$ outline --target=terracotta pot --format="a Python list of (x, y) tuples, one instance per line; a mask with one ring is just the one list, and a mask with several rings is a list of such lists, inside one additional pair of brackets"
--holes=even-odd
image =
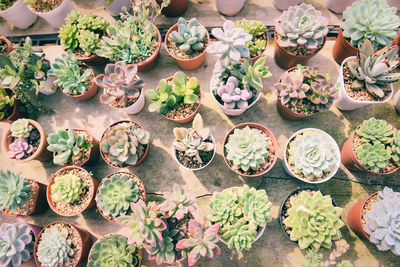
[(366, 199), (359, 201), (351, 206), (347, 214), (347, 223), (352, 230), (360, 237), (363, 237), (369, 240), (369, 238), (368, 234), (364, 231), (362, 221), (362, 212), (365, 205), (368, 200), (378, 194), (378, 192), (376, 192), (371, 195), (366, 198)]
[[(24, 163), (28, 162), (32, 160), (47, 161), (52, 158), (52, 153), (50, 152), (46, 149), (48, 145), (47, 140), (47, 136), (42, 128), (39, 123), (33, 120), (29, 119), (27, 119), (29, 123), (33, 126), (39, 131), (40, 135), (40, 140), (38, 148), (35, 152), (34, 154), (27, 158), (19, 160), (15, 159), (9, 159), (14, 161), (17, 163)], [(10, 151), (9, 146), (12, 142), (11, 133), (11, 123), (5, 132), (2, 139), (2, 148), (3, 154), (8, 155), (6, 154)]]
[(240, 12), (241, 8), (242, 9), (245, 2), (245, 0), (233, 0), (229, 1), (225, 0), (215, 0), (216, 5), (218, 12), (219, 12), (224, 15), (229, 16), (233, 16)]
[[(37, 238), (39, 234), (42, 229), (41, 227), (31, 224), (27, 223), (24, 223), (29, 226), (34, 236), (33, 240), (32, 238), (33, 244), (34, 244), (37, 239)], [(31, 253), (30, 257), (28, 261), (34, 257), (32, 252), (32, 255)], [(26, 260), (25, 262), (27, 262)]]
[[(105, 177), (100, 184), (96, 191), (96, 196), (98, 195), (99, 191), (100, 188), (105, 180), (111, 178), (113, 175), (121, 173), (126, 173), (126, 174), (135, 176), (140, 182), (144, 190), (143, 195), (140, 196), (140, 197), (145, 203), (147, 200), (146, 193), (144, 185), (141, 179), (135, 175), (135, 174), (122, 171), (120, 172), (115, 172)], [(116, 223), (116, 220), (110, 216), (105, 216), (100, 208), (98, 206), (96, 198), (96, 206), (100, 214), (107, 220), (111, 222)]]
[(47, 186), (34, 180), (35, 179), (25, 178), (25, 180), (28, 180), (33, 182), (38, 189), (38, 193), (34, 201), (34, 203), (33, 208), (29, 211), (27, 215), (21, 216), (23, 215), (11, 214), (6, 214), (3, 209), (2, 213), (3, 215), (11, 217), (21, 218), (25, 218), (29, 216), (34, 214), (38, 214), (42, 213), (48, 209), (48, 205), (46, 199), (46, 188)]
[(347, 41), (345, 37), (344, 38), (342, 30), (339, 26), (339, 32), (337, 38), (333, 47), (332, 52), (333, 57), (338, 64), (341, 65), (343, 61), (347, 58), (351, 56), (357, 56), (358, 49), (351, 45), (351, 43)]
[(283, 11), (288, 9), (291, 6), (302, 4), (303, 0), (273, 0), (274, 6), (278, 9)]
[(34, 258), (36, 263), (38, 267), (44, 267), (39, 261), (37, 256), (37, 252), (40, 238), (44, 231), (51, 226), (55, 224), (61, 224), (68, 225), (77, 231), (79, 235), (80, 240), (82, 244), (82, 246), (79, 253), (80, 255), (78, 263), (70, 267), (76, 267), (81, 262), (85, 259), (87, 258), (87, 256), (92, 244), (92, 242), (90, 234), (86, 230), (78, 228), (78, 227), (71, 223), (60, 221), (55, 222), (51, 223), (42, 229), (42, 230), (37, 237), (35, 242), (34, 251)]
[[(11, 122), (16, 120), (21, 117), (21, 115), (19, 111), (20, 104), (21, 104), (19, 100), (17, 99), (15, 99), (14, 103), (13, 110), (12, 114), (6, 118), (4, 118), (1, 120), (0, 121), (2, 122), (11, 123)], [(13, 93), (13, 91), (12, 90), (8, 88), (3, 88), (8, 92)], [(14, 96), (16, 97), (15, 93)], [(9, 96), (11, 95), (10, 93)]]
[[(133, 165), (124, 164), (123, 166), (116, 166), (112, 164), (112, 163), (108, 161), (100, 148), (100, 153), (104, 161), (110, 166), (119, 168), (132, 167), (137, 166), (143, 162), (148, 155), (149, 153), (150, 148), (150, 144), (151, 143), (147, 144), (146, 149), (142, 157)], [(120, 123), (127, 122), (133, 123), (139, 126), (138, 127), (138, 128), (142, 128), (139, 124), (129, 120), (120, 120), (122, 121), (118, 121), (110, 125), (104, 132), (100, 141), (100, 145), (102, 141), (107, 132), (114, 126)]]
[(0, 40), (1, 40), (6, 43), (7, 47), (7, 52), (4, 54), (7, 55), (13, 50), (14, 50), (13, 47), (13, 45), (11, 41), (4, 36), (0, 36)]
[(400, 167), (398, 167), (391, 171), (386, 173), (377, 173), (372, 171), (365, 168), (359, 160), (358, 160), (354, 150), (353, 149), (353, 142), (355, 133), (360, 126), (350, 135), (350, 136), (345, 142), (342, 147), (341, 150), (341, 159), (344, 166), (348, 169), (354, 171), (368, 172), (370, 173), (382, 175), (391, 174), (398, 170)]
[[(242, 123), (236, 126), (229, 131), (225, 137), (223, 144), (224, 144), (224, 152), (223, 154), (226, 165), (233, 171), (242, 176), (251, 177), (256, 177), (264, 175), (266, 173), (272, 169), (276, 162), (278, 157), (278, 144), (276, 139), (274, 135), (269, 129), (262, 125), (261, 124), (253, 123), (247, 122), (249, 123)], [(251, 128), (255, 128), (258, 129), (262, 131), (270, 137), (274, 148), (274, 157), (271, 163), (268, 168), (261, 172), (254, 174), (250, 175), (248, 174), (244, 174), (239, 171), (232, 168), (228, 163), (225, 153), (225, 145), (227, 142), (229, 137), (233, 132), (236, 129), (240, 129), (245, 127), (248, 126)]]
[(174, 24), (168, 31), (166, 35), (164, 43), (165, 47), (165, 48), (168, 53), (176, 62), (179, 66), (185, 70), (194, 70), (199, 68), (203, 63), (206, 57), (206, 50), (208, 46), (210, 39), (209, 35), (207, 30), (207, 42), (203, 52), (199, 55), (193, 58), (189, 59), (182, 59), (177, 57), (173, 52), (168, 49), (168, 45), (167, 44), (169, 35), (174, 31), (178, 29), (178, 24)]
[[(67, 96), (73, 99), (80, 101), (84, 101), (90, 99), (97, 93), (98, 87), (96, 83), (94, 82), (94, 78), (93, 80), (92, 78), (91, 85), (87, 91), (79, 95), (71, 95), (63, 93)], [(93, 72), (93, 77), (95, 77), (93, 70), (91, 68), (92, 74)]]
[[(195, 111), (190, 115), (184, 118), (180, 119), (173, 119), (166, 116), (162, 114), (160, 115), (163, 117), (169, 120), (179, 124), (187, 123), (192, 121), (198, 112), (199, 108), (200, 108), (201, 100), (201, 91), (199, 88), (199, 98), (198, 100), (199, 104)], [(173, 78), (173, 76), (170, 77), (166, 79), (168, 82), (172, 80)], [(157, 89), (158, 91), (158, 86)]]
[(275, 30), (274, 39), (275, 46), (274, 53), (274, 58), (277, 65), (283, 69), (289, 69), (296, 66), (298, 64), (305, 65), (309, 60), (311, 58), (316, 55), (320, 51), (321, 51), (326, 41), (326, 36), (324, 39), (323, 44), (320, 50), (316, 51), (314, 54), (305, 56), (299, 55), (299, 56), (292, 54), (291, 54), (284, 49), (284, 48), (279, 46), (279, 44), (277, 40), (277, 33)]
[(158, 44), (155, 50), (151, 56), (145, 60), (137, 63), (136, 64), (138, 68), (138, 72), (141, 72), (149, 70), (153, 68), (156, 63), (157, 63), (159, 58), (162, 40), (162, 38), (159, 30), (153, 23), (153, 26), (156, 32)]
[[(62, 216), (75, 216), (81, 214), (81, 213), (94, 207), (95, 205), (95, 194), (99, 185), (98, 181), (91, 176), (86, 170), (80, 167), (74, 166), (68, 166), (59, 170), (54, 174), (52, 175), (51, 180), (47, 188), (47, 200), (51, 209), (56, 213)], [(51, 197), (51, 187), (54, 183), (54, 178), (56, 177), (62, 172), (71, 169), (78, 169), (89, 174), (90, 180), (93, 185), (93, 188), (91, 192), (89, 192), (89, 197), (90, 201), (79, 211), (74, 213), (65, 213), (57, 209)]]
[(95, 65), (100, 65), (104, 64), (108, 62), (108, 59), (97, 55), (98, 54), (93, 54), (89, 56), (80, 56), (75, 54), (76, 59), (90, 66)]
[[(161, 10), (162, 14), (168, 17), (176, 17), (180, 15), (186, 11), (188, 4), (188, 0), (171, 0), (171, 3), (166, 7)], [(160, 4), (162, 3), (162, 0), (157, 0), (157, 3)]]
[[(396, 45), (400, 46), (400, 31), (399, 29), (397, 38), (393, 39), (391, 43), (391, 46)], [(400, 48), (398, 52), (399, 54), (400, 57)]]

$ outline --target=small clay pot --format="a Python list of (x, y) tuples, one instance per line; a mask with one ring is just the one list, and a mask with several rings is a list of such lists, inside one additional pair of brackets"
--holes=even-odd
[[(399, 29), (397, 38), (393, 39), (391, 43), (391, 46), (397, 45), (400, 46), (400, 31)], [(398, 52), (398, 53), (400, 57), (400, 48)]]
[[(176, 123), (181, 124), (187, 123), (192, 121), (198, 112), (199, 108), (200, 108), (201, 100), (201, 91), (199, 88), (199, 98), (198, 100), (199, 104), (195, 111), (190, 115), (184, 118), (180, 119), (173, 119), (168, 117), (163, 114), (161, 114), (161, 116), (167, 119)], [(170, 77), (165, 80), (168, 82), (172, 80), (173, 78), (173, 76)], [(158, 86), (157, 89), (158, 91)]]
[[(137, 166), (143, 162), (148, 155), (149, 153), (150, 148), (150, 144), (151, 143), (147, 144), (146, 149), (142, 157), (133, 165), (129, 165), (125, 163), (124, 165), (120, 166), (116, 166), (112, 164), (112, 163), (108, 161), (100, 148), (100, 153), (104, 161), (110, 166), (119, 168), (132, 167)], [(110, 125), (104, 132), (100, 141), (100, 144), (109, 130), (114, 126), (118, 124), (126, 122), (130, 123), (134, 123), (138, 128), (142, 128), (139, 124), (129, 120), (120, 120), (122, 121), (118, 121)]]
[[(17, 163), (24, 163), (28, 162), (32, 160), (47, 161), (52, 158), (52, 153), (50, 152), (46, 149), (48, 145), (47, 140), (47, 136), (42, 128), (39, 123), (35, 121), (30, 119), (26, 119), (29, 123), (39, 131), (40, 136), (40, 140), (39, 145), (37, 149), (34, 154), (27, 158), (19, 160), (9, 158), (9, 159), (14, 161)], [(5, 132), (2, 139), (2, 150), (5, 155), (10, 151), (9, 146), (12, 142), (11, 129), (11, 123)]]
[(34, 180), (35, 179), (25, 178), (25, 180), (28, 180), (33, 182), (38, 189), (38, 192), (36, 198), (35, 198), (33, 207), (31, 210), (27, 215), (21, 216), (23, 215), (5, 213), (2, 209), (2, 214), (6, 216), (20, 218), (25, 218), (29, 216), (34, 214), (38, 214), (42, 213), (48, 209), (48, 204), (46, 200), (46, 188), (47, 186)]
[(101, 65), (107, 63), (108, 59), (100, 56), (96, 54), (93, 54), (89, 56), (80, 56), (75, 54), (76, 59), (90, 66), (95, 65)]
[(176, 62), (182, 69), (187, 70), (193, 70), (197, 69), (201, 66), (204, 61), (206, 57), (206, 50), (208, 46), (210, 39), (208, 32), (209, 31), (205, 32), (208, 34), (206, 36), (207, 42), (203, 51), (201, 54), (193, 58), (187, 59), (182, 59), (177, 57), (173, 52), (168, 49), (168, 39), (170, 34), (174, 31), (178, 29), (178, 24), (174, 24), (168, 31), (165, 37), (165, 41), (164, 42), (165, 48), (168, 53)]
[[(97, 180), (92, 177), (86, 170), (80, 167), (74, 166), (68, 166), (59, 170), (54, 174), (52, 175), (51, 180), (47, 188), (46, 197), (47, 195), (47, 200), (51, 209), (56, 213), (62, 216), (75, 216), (81, 213), (94, 207), (95, 206), (95, 202), (94, 198), (99, 184)], [(54, 178), (56, 177), (62, 172), (71, 169), (79, 169), (84, 172), (85, 172), (89, 175), (93, 188), (91, 192), (89, 192), (89, 197), (90, 201), (79, 211), (74, 213), (63, 213), (65, 212), (59, 210), (55, 205), (52, 198), (51, 197), (51, 188), (54, 183)]]
[(7, 47), (7, 52), (4, 54), (7, 55), (13, 50), (14, 50), (13, 47), (13, 45), (11, 41), (4, 36), (0, 36), (0, 40), (4, 41), (6, 43)]
[(343, 61), (347, 58), (351, 56), (357, 56), (358, 50), (359, 49), (355, 47), (349, 42), (346, 39), (343, 35), (342, 29), (339, 26), (339, 34), (338, 32), (337, 38), (333, 47), (332, 52), (333, 57), (338, 64), (341, 65)]
[(391, 174), (398, 170), (400, 167), (398, 167), (391, 171), (386, 173), (377, 173), (367, 169), (362, 164), (358, 159), (354, 150), (353, 149), (353, 142), (355, 133), (360, 126), (350, 135), (350, 136), (345, 142), (343, 145), (341, 149), (341, 159), (344, 166), (348, 169), (352, 171), (356, 171), (367, 172), (382, 175)]
[(157, 41), (158, 43), (156, 48), (152, 55), (143, 61), (136, 63), (136, 64), (138, 68), (138, 72), (141, 72), (149, 70), (153, 68), (156, 63), (157, 63), (159, 58), (162, 40), (162, 38), (159, 30), (153, 23), (153, 26), (156, 32), (157, 37)]
[(370, 239), (368, 234), (364, 231), (362, 221), (362, 212), (364, 208), (364, 207), (368, 200), (378, 194), (378, 192), (374, 193), (363, 200), (359, 201), (352, 205), (348, 211), (347, 216), (347, 222), (349, 226), (359, 237), (363, 237), (367, 239), (368, 240)]
[[(89, 154), (87, 159), (80, 164), (73, 164), (74, 166), (81, 167), (85, 165), (93, 165), (97, 163), (100, 154), (99, 151), (99, 144), (98, 140), (91, 135), (88, 131), (80, 129), (71, 129), (74, 130), (75, 134), (77, 134), (77, 131), (84, 131), (89, 135), (89, 139), (88, 141), (93, 145), (89, 150)], [(65, 166), (69, 165), (67, 163), (64, 163), (59, 165)], [(56, 152), (53, 152), (53, 159), (56, 155)]]
[[(91, 84), (87, 91), (79, 95), (74, 95), (64, 94), (69, 97), (76, 100), (82, 101), (90, 99), (97, 93), (98, 87), (96, 83), (95, 84), (94, 79), (92, 79)], [(95, 76), (93, 71), (91, 68), (91, 71), (93, 75), (94, 78)]]
[[(256, 177), (261, 176), (270, 171), (275, 164), (277, 160), (278, 156), (278, 144), (276, 139), (274, 135), (269, 129), (262, 125), (261, 124), (253, 123), (247, 122), (249, 123), (242, 123), (236, 126), (229, 131), (225, 137), (223, 144), (224, 144), (224, 152), (223, 154), (226, 165), (233, 171), (238, 174), (242, 176), (249, 177)], [(258, 129), (262, 131), (270, 137), (274, 148), (274, 157), (271, 163), (268, 168), (261, 172), (249, 175), (250, 174), (244, 174), (230, 166), (227, 159), (226, 160), (225, 149), (225, 144), (227, 143), (229, 136), (233, 133), (235, 129), (241, 129), (246, 127), (247, 126), (251, 127), (249, 128), (254, 128)]]
[(81, 262), (85, 259), (86, 259), (92, 244), (92, 242), (90, 234), (85, 230), (79, 228), (73, 224), (71, 223), (60, 221), (55, 222), (51, 223), (42, 229), (38, 235), (35, 241), (34, 250), (34, 258), (36, 263), (38, 267), (44, 267), (39, 261), (37, 256), (37, 252), (39, 243), (41, 236), (45, 230), (46, 229), (55, 224), (60, 224), (69, 225), (69, 226), (77, 231), (79, 235), (80, 240), (82, 244), (82, 246), (79, 253), (80, 255), (78, 262), (74, 265), (69, 267), (76, 267)]
[[(145, 188), (143, 183), (140, 178), (135, 175), (135, 174), (122, 171), (120, 172), (115, 172), (105, 177), (100, 184), (96, 191), (96, 196), (98, 195), (99, 191), (100, 188), (105, 180), (111, 178), (113, 175), (121, 173), (122, 174), (126, 174), (135, 176), (140, 182), (144, 190), (142, 195), (140, 197), (145, 203), (147, 199)], [(97, 201), (96, 202), (96, 206), (100, 214), (107, 220), (111, 222), (116, 223), (116, 220), (110, 216), (108, 216), (104, 215), (102, 211), (98, 206)]]
[[(186, 11), (188, 4), (188, 0), (171, 0), (171, 3), (167, 6), (161, 10), (162, 14), (166, 16), (167, 17), (176, 17), (180, 15)], [(156, 2), (160, 5), (162, 2), (162, 0), (156, 0)]]
[(1, 120), (0, 121), (2, 122), (11, 123), (11, 122), (16, 120), (21, 117), (21, 115), (19, 111), (20, 104), (21, 104), (19, 100), (17, 99), (15, 94), (13, 92), (10, 88), (4, 88), (6, 91), (10, 93), (9, 96), (11, 95), (11, 91), (13, 95), (14, 94), (15, 98), (13, 109), (13, 111), (11, 115), (6, 118), (4, 118)]

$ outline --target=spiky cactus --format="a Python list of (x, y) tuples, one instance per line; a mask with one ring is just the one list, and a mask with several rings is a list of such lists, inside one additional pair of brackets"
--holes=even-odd
[(54, 177), (54, 183), (51, 187), (51, 194), (55, 201), (61, 202), (65, 204), (71, 204), (80, 199), (82, 194), (85, 187), (84, 181), (78, 176), (71, 173), (69, 173)]
[(164, 195), (165, 200), (160, 206), (160, 211), (168, 215), (168, 217), (174, 217), (179, 220), (183, 219), (186, 214), (195, 212), (196, 208), (194, 205), (195, 199), (196, 198), (190, 197), (186, 194), (185, 189), (177, 184), (174, 184), (172, 192), (165, 192)]
[(203, 41), (205, 40), (207, 33), (206, 27), (199, 25), (199, 24), (196, 18), (192, 18), (187, 24), (184, 18), (180, 17), (178, 20), (178, 30), (173, 31), (170, 35), (169, 39), (179, 45), (179, 50), (186, 52), (200, 50), (204, 49), (204, 45)]
[(0, 210), (8, 209), (15, 213), (17, 208), (24, 205), (28, 199), (31, 193), (31, 187), (28, 181), (20, 176), (19, 174), (12, 172), (8, 170), (6, 172), (0, 171)]
[(360, 127), (356, 132), (360, 137), (363, 142), (377, 144), (388, 144), (392, 141), (394, 130), (393, 126), (388, 123), (384, 120), (380, 120), (375, 118), (371, 118), (364, 121)]

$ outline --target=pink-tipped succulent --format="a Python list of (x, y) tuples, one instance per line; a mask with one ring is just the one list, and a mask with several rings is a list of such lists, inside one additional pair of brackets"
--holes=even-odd
[(248, 106), (248, 101), (252, 96), (252, 94), (250, 90), (244, 89), (239, 88), (239, 82), (237, 78), (233, 76), (229, 77), (225, 85), (222, 86), (217, 89), (217, 92), (221, 99), (224, 103), (224, 107), (228, 109), (236, 109), (234, 108), (242, 109), (246, 109)]
[(164, 213), (169, 217), (174, 217), (179, 220), (183, 219), (186, 214), (195, 212), (196, 208), (194, 205), (195, 201), (195, 197), (188, 197), (185, 191), (185, 188), (178, 185), (174, 184), (172, 192), (165, 192), (164, 195), (165, 200), (160, 206), (160, 210)]
[(332, 106), (333, 102), (338, 96), (336, 87), (333, 83), (329, 82), (325, 79), (321, 79), (319, 80), (311, 83), (311, 89), (306, 93), (308, 98), (312, 103), (316, 104), (319, 110), (323, 110), (328, 109)]
[(119, 100), (118, 105), (122, 106), (126, 106), (128, 99), (133, 99), (138, 97), (145, 84), (144, 81), (138, 78), (137, 75), (138, 67), (134, 64), (127, 64), (121, 61), (119, 61), (114, 64), (107, 64), (105, 69), (105, 73), (98, 75), (95, 79), (96, 84), (100, 87), (106, 89), (107, 92), (103, 93), (100, 98), (100, 101), (105, 104), (112, 104), (115, 100)]
[(301, 99), (306, 98), (306, 92), (309, 90), (310, 86), (304, 83), (303, 84), (304, 78), (304, 74), (300, 71), (296, 70), (294, 71), (286, 72), (284, 73), (280, 82), (274, 85), (278, 91), (278, 95), (283, 105), (287, 104), (289, 101), (293, 103), (297, 103)]
[(26, 139), (22, 138), (16, 138), (14, 142), (9, 145), (10, 152), (9, 150), (8, 155), (9, 158), (14, 158), (18, 160), (28, 156), (33, 150), (33, 146), (27, 143)]
[(191, 219), (189, 222), (189, 234), (188, 238), (182, 239), (177, 243), (176, 247), (181, 250), (184, 256), (188, 255), (188, 260), (189, 266), (193, 266), (197, 262), (201, 256), (206, 256), (213, 259), (214, 254), (218, 256), (221, 252), (220, 249), (216, 243), (218, 242), (217, 235), (220, 228), (220, 224), (215, 224), (207, 228), (205, 226), (206, 221), (204, 218), (203, 223), (199, 223), (196, 219)]

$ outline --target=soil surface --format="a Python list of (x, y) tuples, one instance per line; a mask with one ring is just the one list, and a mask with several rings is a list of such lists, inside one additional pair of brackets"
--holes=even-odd
[[(199, 154), (202, 161), (202, 163), (201, 163), (197, 160), (196, 156), (190, 157), (186, 155), (184, 151), (175, 150), (175, 155), (178, 161), (184, 166), (190, 169), (196, 169), (204, 166), (208, 164), (211, 160), (213, 156), (215, 148), (211, 151), (199, 151)], [(210, 138), (205, 141), (212, 142)]]
[(171, 110), (164, 114), (163, 115), (171, 119), (183, 119), (193, 114), (199, 106), (200, 105), (199, 100), (195, 103), (191, 104), (184, 104), (182, 101), (178, 106), (178, 107), (172, 110)]
[(35, 200), (39, 192), (39, 188), (36, 183), (30, 180), (26, 180), (28, 181), (30, 186), (31, 186), (31, 191), (26, 202), (21, 206), (17, 207), (15, 211), (14, 212), (7, 208), (3, 210), (4, 213), (8, 215), (26, 216), (35, 209)]
[[(141, 90), (140, 93), (138, 97), (132, 98), (128, 98), (126, 102), (126, 104), (121, 104), (118, 102), (122, 99), (120, 98), (118, 98), (109, 105), (115, 108), (125, 108), (129, 107), (135, 103), (136, 103), (140, 96), (143, 92)], [(105, 90), (105, 92), (110, 92), (112, 89), (113, 88), (108, 88), (103, 90)]]
[[(319, 44), (316, 49), (308, 49), (304, 46), (292, 47), (282, 47), (285, 51), (292, 55), (297, 56), (311, 56), (317, 54), (322, 48), (324, 44), (324, 43), (320, 44)], [(277, 32), (277, 38), (278, 44), (282, 38)]]
[(31, 9), (37, 12), (48, 12), (55, 9), (56, 8), (64, 1), (62, 0), (36, 0), (36, 3), (30, 5)]
[(361, 214), (361, 223), (364, 229), (364, 226), (366, 223), (364, 216), (370, 211), (372, 207), (378, 200), (378, 194), (375, 194), (375, 195), (367, 200), (363, 207)]
[(169, 51), (170, 52), (175, 56), (178, 58), (183, 59), (191, 59), (201, 55), (206, 48), (207, 44), (207, 38), (201, 42), (205, 45), (204, 46), (203, 48), (199, 50), (195, 50), (191, 49), (190, 50), (186, 52), (182, 51), (179, 49), (179, 45), (172, 41), (168, 38), (167, 46)]

